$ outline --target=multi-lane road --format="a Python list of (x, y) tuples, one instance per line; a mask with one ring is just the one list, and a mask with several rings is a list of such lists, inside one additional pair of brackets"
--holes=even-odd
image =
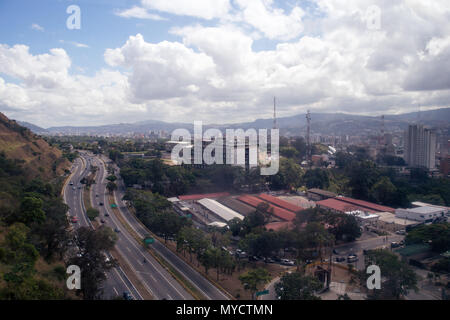
[(117, 231), (118, 237), (116, 244), (117, 251), (130, 267), (138, 280), (152, 296), (155, 299), (180, 300), (189, 300), (194, 299), (167, 270), (157, 262), (151, 254), (139, 243), (133, 237), (117, 218), (111, 209), (106, 189), (107, 179), (106, 181), (107, 173), (103, 161), (95, 157), (91, 157), (88, 161), (98, 168), (96, 179), (96, 184), (92, 185), (91, 190), (91, 199), (93, 199), (93, 206), (100, 211), (100, 219), (104, 220), (106, 225)]
[[(86, 215), (83, 200), (83, 187), (80, 183), (81, 179), (89, 174), (92, 166), (97, 167), (95, 181), (90, 190), (90, 199), (92, 207), (98, 209), (100, 213), (98, 220), (117, 232), (118, 238), (114, 249), (120, 256), (122, 263), (127, 263), (127, 268), (118, 267), (109, 272), (104, 288), (104, 299), (120, 296), (125, 292), (129, 292), (135, 299), (141, 299), (145, 296), (151, 295), (153, 299), (182, 300), (190, 300), (195, 299), (142, 245), (140, 240), (133, 237), (127, 228), (132, 228), (135, 234), (142, 238), (149, 233), (121, 201), (125, 188), (116, 169), (117, 182), (119, 189), (114, 192), (114, 201), (124, 219), (119, 219), (111, 208), (108, 193), (106, 187), (108, 174), (106, 170), (105, 163), (108, 159), (82, 152), (79, 157), (74, 163), (69, 181), (74, 184), (67, 183), (64, 188), (64, 200), (70, 206), (69, 215), (79, 217), (75, 227), (86, 226), (93, 227)], [(184, 281), (189, 281), (204, 298), (214, 300), (225, 300), (230, 298), (160, 242), (156, 241), (152, 245), (153, 249), (184, 278)]]
[[(69, 215), (78, 217), (78, 222), (72, 225), (76, 228), (83, 227), (93, 227), (86, 215), (83, 200), (83, 187), (79, 182), (90, 172), (90, 163), (83, 158), (77, 158), (74, 163), (71, 176), (64, 188), (63, 195), (64, 200), (69, 207)], [(107, 275), (107, 280), (104, 287), (103, 299), (111, 299), (118, 296), (122, 296), (123, 292), (128, 292), (136, 299), (142, 299), (141, 294), (136, 289), (124, 272), (120, 266), (111, 270)], [(109, 253), (105, 253), (109, 256)]]
[[(152, 246), (159, 256), (172, 266), (183, 278), (191, 283), (204, 298), (211, 300), (226, 300), (230, 299), (229, 296), (219, 289), (213, 284), (174, 253), (163, 244), (156, 239)], [(114, 193), (114, 198), (119, 210), (126, 222), (133, 230), (137, 234), (143, 239), (149, 232), (126, 207), (121, 200), (125, 191), (125, 187), (121, 178), (120, 177), (120, 169), (114, 166), (118, 180), (116, 181), (118, 188)], [(102, 158), (104, 162), (109, 160), (106, 158)]]

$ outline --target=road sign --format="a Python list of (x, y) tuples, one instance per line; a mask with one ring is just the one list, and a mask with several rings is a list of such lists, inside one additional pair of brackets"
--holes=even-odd
[(259, 291), (261, 292), (256, 292), (256, 296), (266, 295), (269, 294), (269, 290), (267, 289), (268, 290)]

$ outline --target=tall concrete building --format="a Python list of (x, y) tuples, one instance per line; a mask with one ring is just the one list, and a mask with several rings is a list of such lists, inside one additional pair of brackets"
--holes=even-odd
[(413, 124), (415, 125), (409, 125), (408, 129), (405, 132), (405, 146), (404, 159), (407, 164), (412, 167), (424, 167), (428, 169), (435, 169), (436, 138), (436, 134), (431, 130), (423, 127), (423, 125)]

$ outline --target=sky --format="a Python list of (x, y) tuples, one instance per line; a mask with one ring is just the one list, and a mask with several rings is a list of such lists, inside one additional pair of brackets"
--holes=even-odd
[[(369, 115), (393, 114), (448, 107), (450, 100), (450, 0), (420, 0), (193, 0), (0, 0), (0, 111), (13, 119), (30, 122), (43, 127), (70, 125), (79, 126), (158, 120), (173, 122), (235, 123), (273, 117), (273, 96), (277, 97), (277, 117), (283, 117), (307, 112), (339, 112)], [(79, 8), (79, 16), (73, 15), (78, 11), (68, 10), (73, 4)]]

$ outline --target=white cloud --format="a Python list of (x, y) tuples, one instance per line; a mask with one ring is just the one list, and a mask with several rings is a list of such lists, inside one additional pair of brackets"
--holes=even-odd
[(229, 0), (192, 0), (188, 1), (182, 0), (142, 0), (142, 6), (148, 9), (150, 9), (177, 15), (182, 15), (196, 17), (209, 20), (216, 18), (221, 18), (227, 15), (231, 7)]
[(90, 46), (86, 44), (73, 41), (71, 41), (59, 40), (60, 43), (67, 43), (79, 48), (89, 48)]
[[(202, 18), (197, 24), (172, 27), (170, 35), (179, 37), (178, 41), (164, 41), (153, 43), (139, 34), (132, 36), (121, 46), (104, 50), (104, 58), (110, 69), (101, 70), (92, 76), (76, 75), (71, 68), (71, 59), (63, 49), (51, 49), (49, 53), (33, 55), (25, 45), (8, 46), (0, 44), (0, 73), (18, 79), (19, 83), (11, 83), (0, 77), (0, 109), (29, 117), (29, 121), (44, 125), (48, 123), (87, 124), (134, 121), (144, 119), (158, 119), (172, 121), (236, 122), (271, 116), (271, 98), (277, 95), (279, 116), (297, 114), (309, 109), (314, 111), (374, 114), (416, 110), (418, 103), (425, 108), (449, 106), (450, 97), (450, 19), (450, 1), (438, 0), (428, 4), (418, 0), (406, 0), (394, 2), (386, 0), (316, 0), (315, 19), (308, 17), (309, 11), (305, 10), (300, 19), (294, 19), (295, 9), (280, 11), (272, 0), (234, 1), (235, 9), (230, 9), (228, 1), (209, 2), (199, 11), (194, 12), (198, 1), (189, 8), (184, 1), (145, 1), (145, 9), (180, 15), (195, 15)], [(374, 30), (367, 27), (367, 8), (374, 4), (381, 8), (381, 29)], [(255, 31), (263, 37), (278, 40), (274, 49), (256, 50)], [(280, 23), (270, 28), (272, 18)], [(254, 7), (261, 11), (245, 12)], [(214, 22), (203, 19), (220, 18)]]
[(134, 6), (131, 8), (120, 11), (115, 12), (116, 15), (126, 18), (151, 19), (149, 20), (168, 20), (156, 14), (153, 14), (149, 13), (147, 9), (142, 7), (136, 6)]
[(34, 23), (31, 25), (31, 29), (38, 31), (39, 31), (43, 32), (44, 30), (44, 28), (38, 24)]
[(301, 8), (297, 6), (293, 8), (289, 14), (285, 14), (284, 10), (274, 7), (273, 0), (235, 0), (241, 11), (240, 15), (242, 20), (246, 23), (252, 26), (264, 34), (264, 36), (270, 39), (290, 40), (298, 37), (303, 30), (302, 18), (306, 14)]

